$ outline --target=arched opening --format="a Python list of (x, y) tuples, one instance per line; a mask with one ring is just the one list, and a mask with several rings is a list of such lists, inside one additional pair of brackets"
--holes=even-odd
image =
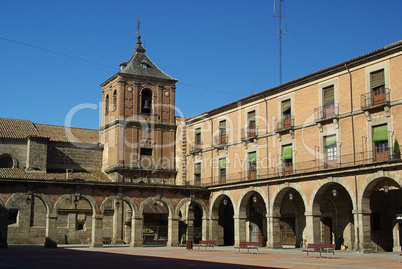
[(218, 224), (219, 226), (219, 238), (224, 238), (217, 244), (228, 246), (234, 245), (234, 212), (233, 205), (231, 201), (227, 196), (220, 201), (218, 212), (219, 218)]
[(313, 216), (319, 216), (319, 223), (317, 218), (317, 222), (320, 224), (313, 227), (314, 241), (329, 244), (335, 244), (337, 249), (342, 249), (352, 248), (355, 240), (354, 225), (354, 220), (352, 212), (353, 208), (351, 197), (347, 191), (342, 185), (335, 183), (329, 183), (322, 186), (315, 196), (313, 204)]
[(273, 248), (289, 248), (300, 247), (303, 239), (303, 231), (306, 225), (305, 214), (305, 206), (302, 198), (298, 191), (292, 188), (284, 188), (278, 195), (275, 200), (273, 208), (274, 215), (273, 224), (274, 229), (278, 229), (280, 231), (273, 234)]
[(114, 90), (112, 98), (112, 102), (111, 111), (115, 111), (117, 107), (117, 92), (118, 91)]
[(244, 198), (241, 203), (240, 208), (240, 216), (245, 215), (246, 235), (244, 236), (241, 235), (240, 238), (245, 238), (246, 241), (257, 242), (262, 246), (265, 246), (267, 238), (266, 207), (265, 203), (262, 197), (259, 193), (255, 192), (249, 192)]
[(168, 238), (168, 219), (169, 213), (168, 209), (162, 202), (158, 201), (149, 202), (144, 205), (143, 216), (143, 245), (153, 245), (166, 246)]
[(105, 115), (108, 115), (109, 111), (109, 95), (107, 94), (105, 98), (105, 108), (104, 106)]
[(141, 113), (150, 114), (152, 111), (152, 93), (149, 89), (145, 89), (142, 91), (141, 102)]
[(8, 154), (4, 154), (0, 156), (0, 168), (14, 168), (16, 166), (16, 162), (12, 155)]
[(370, 227), (371, 241), (374, 251), (396, 251), (400, 248), (401, 236), (400, 230), (398, 228), (397, 214), (402, 214), (402, 192), (401, 188), (397, 182), (390, 178), (380, 178), (369, 184), (363, 196), (364, 203), (363, 206), (367, 206), (367, 202), (369, 198), (369, 207), (371, 212), (370, 217), (370, 224), (365, 227)]

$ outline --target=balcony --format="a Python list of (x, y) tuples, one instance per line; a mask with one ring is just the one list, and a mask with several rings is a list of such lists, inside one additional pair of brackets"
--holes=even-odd
[(220, 180), (219, 175), (202, 179), (202, 186), (209, 186), (245, 182), (255, 180), (263, 180), (284, 177), (296, 177), (311, 173), (326, 173), (330, 171), (340, 171), (336, 169), (343, 168), (356, 167), (356, 168), (379, 164), (380, 165), (402, 161), (401, 156), (392, 154), (392, 148), (384, 148), (386, 149), (358, 152), (355, 155), (351, 154), (339, 155), (335, 158), (330, 160), (320, 159), (316, 159), (299, 162), (294, 162), (278, 163), (272, 167), (264, 168), (258, 168), (252, 171), (245, 171), (229, 174), (226, 176), (224, 181)]
[(241, 140), (244, 141), (248, 141), (248, 142), (252, 141), (257, 138), (258, 134), (258, 128), (256, 127), (254, 128), (243, 128), (241, 131)]
[(201, 152), (203, 147), (202, 148), (202, 143), (194, 143), (192, 144), (191, 145), (190, 150), (190, 154), (198, 153)]
[(387, 88), (381, 88), (373, 90), (369, 93), (363, 94), (361, 96), (361, 109), (364, 111), (372, 110), (381, 109), (386, 106), (389, 106), (390, 102), (390, 93), (391, 89)]
[(338, 119), (339, 113), (339, 104), (337, 103), (333, 103), (328, 105), (315, 108), (314, 110), (315, 122), (317, 123), (321, 123), (321, 124), (332, 121), (334, 119)]
[(226, 132), (220, 132), (217, 136), (216, 135), (214, 140), (215, 142), (214, 146), (218, 148), (222, 148), (227, 145), (228, 138), (226, 134)]
[(293, 115), (283, 115), (283, 116), (277, 119), (275, 132), (281, 134), (286, 133), (294, 129), (294, 120), (295, 116)]

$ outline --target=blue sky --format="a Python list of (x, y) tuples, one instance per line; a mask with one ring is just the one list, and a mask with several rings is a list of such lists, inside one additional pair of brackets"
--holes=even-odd
[[(77, 111), (72, 119), (72, 126), (97, 129), (100, 125), (98, 108), (101, 97), (101, 83), (118, 72), (120, 63), (129, 59), (135, 46), (137, 21), (141, 20), (141, 37), (148, 56), (166, 73), (179, 80), (176, 91), (176, 104), (186, 117), (193, 116), (279, 84), (279, 63), (278, 18), (273, 16), (274, 0), (206, 0), (200, 1), (186, 0), (112, 0), (108, 1), (80, 0), (59, 1), (31, 0), (0, 0), (0, 74), (1, 82), (0, 117), (23, 119), (28, 119), (36, 123), (63, 125), (66, 117), (73, 108), (88, 107)], [(287, 82), (372, 51), (402, 39), (402, 0), (285, 0), (283, 7), (284, 14), (283, 27), (288, 32), (283, 37), (283, 83)]]

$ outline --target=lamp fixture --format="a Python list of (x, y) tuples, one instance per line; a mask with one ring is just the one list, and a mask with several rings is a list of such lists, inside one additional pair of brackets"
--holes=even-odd
[(115, 205), (116, 205), (116, 209), (119, 209), (120, 205), (120, 202), (118, 200)]
[(76, 196), (73, 202), (75, 206), (76, 209), (79, 203), (78, 197)]
[(27, 205), (30, 205), (32, 201), (30, 197), (28, 196), (26, 200)]
[(225, 198), (223, 201), (224, 206), (227, 206), (228, 202), (229, 201)]
[(293, 194), (291, 193), (289, 193), (289, 200), (293, 200)]
[(389, 186), (385, 183), (384, 187), (382, 188), (384, 188), (384, 192), (387, 194), (389, 190)]
[(254, 194), (253, 198), (252, 198), (254, 203), (256, 203), (258, 199), (257, 198)]
[(337, 196), (337, 192), (335, 188), (332, 190), (332, 194), (334, 198), (335, 197)]

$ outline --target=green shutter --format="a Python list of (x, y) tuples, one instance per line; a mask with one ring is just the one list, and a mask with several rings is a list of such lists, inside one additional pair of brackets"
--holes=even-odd
[(292, 150), (292, 145), (286, 145), (288, 146), (283, 146), (282, 153), (282, 157), (281, 159), (287, 160), (291, 160), (293, 156), (292, 153), (293, 153)]
[(226, 159), (220, 159), (219, 162), (219, 169), (222, 169), (220, 170), (225, 169), (226, 169)]
[(325, 142), (324, 147), (326, 147), (332, 145), (336, 143), (336, 135), (331, 136), (325, 137)]
[(283, 113), (289, 111), (290, 111), (291, 107), (291, 101), (289, 100), (285, 100), (287, 101), (283, 101), (282, 104), (282, 111)]
[(381, 141), (388, 141), (388, 130), (387, 125), (381, 125), (383, 126), (378, 126), (373, 128), (373, 140), (374, 142)]
[(195, 131), (195, 133), (196, 135), (201, 134), (201, 128), (197, 128)]
[(201, 165), (202, 164), (198, 163), (194, 165), (194, 174), (199, 175), (197, 174), (201, 174)]
[(256, 162), (257, 157), (256, 156), (256, 152), (252, 152), (250, 153), (249, 154), (249, 162)]

